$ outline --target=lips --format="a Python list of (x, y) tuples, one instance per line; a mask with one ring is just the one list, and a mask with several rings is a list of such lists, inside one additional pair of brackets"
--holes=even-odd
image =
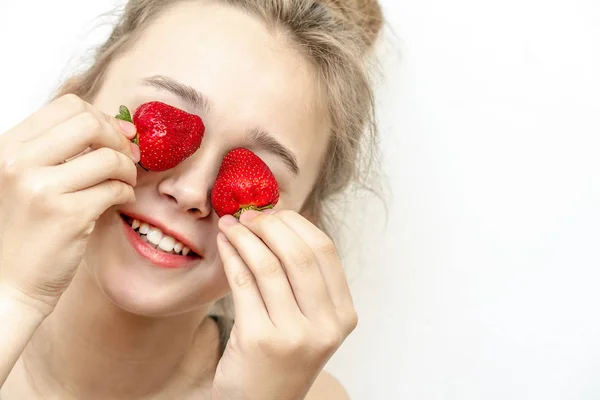
[[(166, 268), (179, 268), (191, 266), (201, 258), (199, 254), (191, 249), (182, 241), (174, 236), (164, 234), (161, 229), (144, 221), (125, 214), (121, 214), (121, 218), (126, 237), (132, 246), (142, 258), (146, 259), (156, 266)], [(145, 235), (138, 232), (142, 226), (145, 226), (144, 231), (148, 233)], [(136, 227), (137, 231), (132, 226), (136, 220), (141, 226)], [(148, 235), (152, 241), (149, 240)]]

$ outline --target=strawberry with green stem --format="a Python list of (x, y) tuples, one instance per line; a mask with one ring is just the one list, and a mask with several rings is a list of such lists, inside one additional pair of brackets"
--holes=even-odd
[(132, 119), (129, 109), (123, 105), (119, 108), (119, 113), (116, 118), (133, 123), (137, 130), (137, 136), (131, 141), (140, 147), (141, 158), (139, 165), (147, 171), (164, 171), (175, 167), (197, 151), (201, 144), (205, 129), (202, 119), (198, 116), (158, 101), (152, 101), (139, 105)]

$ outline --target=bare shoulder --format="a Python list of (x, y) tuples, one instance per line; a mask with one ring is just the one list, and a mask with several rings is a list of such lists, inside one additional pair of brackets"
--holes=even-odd
[(351, 400), (344, 388), (338, 380), (326, 371), (323, 371), (317, 378), (305, 399), (306, 400)]

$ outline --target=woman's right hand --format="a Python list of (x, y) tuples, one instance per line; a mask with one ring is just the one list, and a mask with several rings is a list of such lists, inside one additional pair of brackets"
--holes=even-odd
[(46, 106), (0, 137), (0, 290), (47, 316), (52, 312), (62, 293), (66, 290), (82, 260), (88, 239), (100, 215), (113, 205), (135, 201), (134, 189), (137, 175), (136, 164), (139, 160), (139, 149), (129, 141), (135, 136), (135, 127), (103, 113), (74, 95), (65, 95)]

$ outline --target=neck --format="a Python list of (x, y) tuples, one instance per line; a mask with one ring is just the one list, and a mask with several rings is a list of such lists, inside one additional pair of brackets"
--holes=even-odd
[[(214, 341), (207, 341), (214, 334), (207, 308), (198, 312), (159, 318), (142, 317), (128, 313), (117, 307), (102, 294), (85, 267), (81, 266), (75, 279), (63, 296), (56, 309), (42, 324), (32, 339), (23, 356), (24, 364), (30, 375), (31, 384), (41, 393), (51, 393), (62, 392), (70, 397), (92, 399), (142, 398), (163, 391), (181, 376), (190, 376), (188, 355), (195, 347), (195, 365), (204, 362), (207, 371), (212, 371), (210, 365), (214, 364), (217, 351)], [(202, 349), (198, 342), (201, 338), (212, 345)], [(64, 393), (67, 387), (69, 393)]]

